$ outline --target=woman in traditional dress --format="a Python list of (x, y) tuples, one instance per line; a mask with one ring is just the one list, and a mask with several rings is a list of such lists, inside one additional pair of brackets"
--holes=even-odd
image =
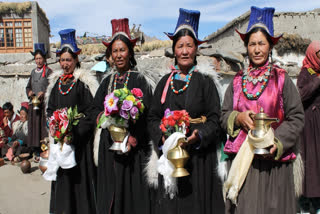
[(297, 81), (297, 85), (300, 93), (305, 112), (305, 124), (302, 135), (302, 142), (301, 146), (302, 156), (305, 166), (305, 171), (303, 187), (303, 193), (300, 199), (300, 206), (303, 212), (310, 212), (310, 202), (317, 214), (320, 213), (320, 148), (318, 145), (320, 141), (319, 123), (320, 119), (320, 77), (320, 41), (314, 41), (307, 47), (306, 55), (303, 61), (303, 65)]
[[(148, 173), (149, 183), (157, 187), (155, 199), (153, 208), (155, 213), (182, 214), (201, 213), (205, 214), (220, 213), (224, 213), (224, 204), (222, 196), (222, 187), (216, 171), (217, 163), (217, 155), (216, 151), (221, 142), (221, 130), (219, 122), (220, 114), (220, 100), (214, 77), (215, 72), (211, 67), (207, 67), (200, 69), (197, 65), (196, 55), (199, 45), (205, 41), (198, 40), (198, 27), (200, 15), (200, 11), (188, 10), (180, 8), (180, 13), (175, 32), (173, 33), (167, 33), (168, 37), (174, 41), (172, 47), (175, 58), (175, 63), (171, 68), (171, 72), (163, 77), (156, 87), (148, 119), (150, 135), (152, 139), (155, 152), (151, 157), (147, 170)], [(177, 178), (175, 186), (167, 185), (162, 175), (155, 173), (152, 169), (157, 170), (157, 165), (155, 157), (159, 157), (163, 154), (162, 147), (165, 141), (164, 136), (160, 129), (160, 124), (165, 112), (168, 107), (171, 111), (178, 110), (186, 110), (193, 119), (200, 119), (198, 123), (191, 123), (187, 137), (187, 141), (184, 147), (188, 152), (190, 157), (185, 166), (190, 175), (188, 176)], [(173, 190), (177, 188), (177, 192)]]
[(47, 53), (45, 50), (45, 45), (42, 43), (34, 43), (34, 52), (30, 52), (34, 57), (37, 67), (31, 71), (31, 73), (26, 89), (27, 96), (31, 101), (35, 96), (39, 99), (40, 103), (37, 110), (33, 109), (32, 101), (29, 105), (28, 119), (29, 117), (28, 124), (28, 146), (32, 148), (36, 156), (34, 160), (37, 160), (40, 154), (40, 140), (41, 140), (48, 136), (46, 125), (46, 121), (44, 103), (43, 104), (44, 97), (48, 84), (48, 76), (53, 72), (46, 64), (46, 57)]
[(103, 42), (106, 46), (112, 57), (114, 63), (114, 67), (106, 78), (102, 81), (93, 101), (94, 111), (93, 117), (98, 121), (104, 110), (104, 105), (105, 97), (116, 89), (125, 88), (131, 90), (134, 88), (140, 88), (143, 93), (143, 102), (145, 106), (144, 114), (135, 123), (129, 122), (129, 126), (128, 130), (130, 134), (127, 145), (128, 150), (124, 155), (109, 149), (113, 143), (108, 129), (99, 129), (95, 137), (95, 160), (97, 164), (97, 207), (98, 213), (123, 214), (129, 213), (136, 214), (150, 214), (150, 205), (149, 190), (143, 174), (143, 168), (149, 151), (146, 118), (152, 94), (151, 88), (143, 75), (139, 71), (135, 69), (137, 63), (134, 57), (134, 53), (133, 48), (137, 39), (131, 39), (127, 17), (123, 19), (115, 19), (111, 20), (112, 28), (112, 39), (110, 43)]
[[(281, 37), (273, 37), (273, 20), (274, 8), (263, 8), (251, 7), (251, 11), (247, 34), (242, 34), (237, 31), (244, 42), (250, 62), (249, 67), (237, 73), (226, 92), (221, 115), (222, 127), (229, 133), (229, 138), (224, 147), (224, 152), (229, 155), (229, 161), (231, 165), (226, 182), (224, 184), (224, 192), (226, 196), (226, 213), (234, 213), (289, 214), (296, 213), (295, 184), (298, 192), (301, 183), (294, 176), (294, 170), (299, 177), (301, 171), (300, 158), (296, 149), (304, 122), (303, 108), (295, 86), (285, 70), (273, 64), (271, 54), (272, 49)], [(269, 144), (265, 155), (255, 155), (252, 144), (257, 138), (252, 137), (252, 132), (247, 133), (254, 128), (253, 115), (260, 112), (261, 107), (269, 117), (279, 119), (279, 123), (273, 123), (271, 128), (263, 138), (258, 138), (257, 142)], [(293, 160), (297, 166), (293, 170)]]
[[(94, 122), (89, 116), (92, 112), (92, 106), (93, 96), (98, 86), (96, 79), (89, 71), (80, 69), (80, 64), (78, 56), (81, 50), (77, 47), (75, 39), (75, 29), (66, 29), (59, 32), (61, 39), (61, 47), (56, 53), (60, 57), (59, 61), (62, 70), (54, 72), (50, 77), (48, 89), (46, 94), (47, 108), (47, 114), (48, 118), (52, 115), (54, 111), (67, 107), (77, 108), (79, 113), (83, 113), (84, 117), (80, 119), (79, 124), (73, 127), (70, 141), (66, 138), (60, 153), (52, 148), (58, 145), (51, 143), (47, 170), (43, 175), (46, 180), (54, 180), (51, 191), (51, 196), (50, 213), (60, 214), (65, 213), (77, 213), (89, 214), (96, 213), (95, 205), (94, 186), (94, 168), (92, 156), (92, 137)], [(69, 148), (68, 154), (64, 151)]]

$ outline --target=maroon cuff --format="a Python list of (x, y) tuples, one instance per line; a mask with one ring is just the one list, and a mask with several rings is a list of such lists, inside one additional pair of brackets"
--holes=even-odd
[(128, 143), (133, 147), (136, 147), (137, 146), (137, 142), (136, 138), (130, 135), (128, 139)]
[(104, 112), (103, 111), (99, 113), (96, 120), (96, 124), (100, 123), (99, 122), (99, 120), (101, 116)]

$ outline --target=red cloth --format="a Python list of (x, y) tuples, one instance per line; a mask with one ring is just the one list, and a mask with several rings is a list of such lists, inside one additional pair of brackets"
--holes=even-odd
[(42, 77), (44, 78), (45, 77), (46, 69), (46, 65), (44, 63), (43, 68)]
[(13, 150), (12, 148), (9, 148), (6, 154), (6, 156), (10, 161), (13, 160), (14, 157)]
[(167, 93), (169, 88), (170, 82), (173, 75), (179, 71), (180, 70), (175, 70), (177, 69), (173, 66), (171, 66), (171, 73), (168, 79), (167, 80), (166, 84), (163, 90), (163, 92), (161, 98), (161, 104), (163, 104), (165, 102)]
[(73, 76), (73, 74), (66, 74), (68, 75), (63, 74), (62, 77), (63, 82), (64, 81), (68, 79), (71, 79)]
[(303, 64), (302, 68), (311, 68), (317, 72), (318, 73), (320, 73), (320, 60), (317, 56), (316, 54), (319, 50), (320, 52), (320, 41), (316, 41), (318, 40), (311, 42), (307, 49), (305, 59), (304, 57)]
[(22, 102), (21, 105), (21, 107), (23, 107), (27, 109), (27, 111), (29, 106), (28, 102)]

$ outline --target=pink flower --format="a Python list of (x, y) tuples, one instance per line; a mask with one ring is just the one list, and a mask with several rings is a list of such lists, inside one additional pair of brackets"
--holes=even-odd
[(67, 130), (69, 123), (69, 121), (67, 113), (67, 109), (65, 108), (60, 111), (59, 112), (59, 118), (60, 122), (59, 123), (59, 127), (62, 126), (64, 130)]
[(117, 105), (119, 98), (113, 95), (115, 94), (113, 93), (110, 94), (105, 97), (104, 105), (105, 109), (105, 115), (107, 116), (114, 113), (118, 111), (118, 107)]
[(133, 106), (133, 102), (128, 100), (124, 100), (121, 107), (121, 110), (129, 111), (132, 107)]
[(129, 113), (126, 111), (122, 110), (121, 109), (119, 113), (121, 117), (127, 120), (129, 119)]
[(135, 97), (142, 98), (143, 96), (143, 91), (142, 93), (141, 89), (137, 88), (133, 88), (131, 91), (131, 92)]
[(166, 117), (166, 118), (173, 114), (173, 112), (169, 110), (171, 109), (167, 108), (164, 113), (164, 117)]
[(139, 112), (138, 108), (134, 106), (135, 107), (132, 107), (130, 111), (130, 116), (133, 118), (131, 119), (136, 119), (137, 115), (138, 111)]

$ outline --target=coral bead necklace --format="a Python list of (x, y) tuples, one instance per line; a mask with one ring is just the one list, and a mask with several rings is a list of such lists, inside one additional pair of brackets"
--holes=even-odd
[[(119, 78), (120, 74), (117, 72), (115, 76), (114, 83), (114, 90), (116, 90), (117, 80)], [(124, 83), (124, 87), (127, 88), (127, 85), (129, 80), (130, 74), (130, 69), (127, 73), (126, 81)]]
[[(257, 100), (261, 95), (265, 89), (269, 80), (270, 75), (272, 66), (268, 66), (268, 70), (264, 73), (256, 78), (249, 75), (249, 71), (245, 72), (242, 78), (242, 90), (247, 99), (252, 100)], [(253, 85), (256, 85), (258, 81), (259, 82), (263, 82), (262, 83), (259, 90), (255, 93), (252, 93), (252, 94), (248, 92), (247, 85), (248, 82), (252, 82)], [(250, 81), (249, 79), (250, 77)]]
[(61, 88), (62, 82), (62, 77), (60, 77), (59, 80), (59, 84), (58, 85), (59, 91), (62, 95), (66, 95), (70, 93), (70, 92), (74, 86), (76, 82), (75, 78), (74, 80), (73, 80), (71, 85), (66, 92), (63, 92)]
[[(171, 77), (170, 86), (172, 90), (175, 94), (179, 94), (183, 92), (188, 88), (194, 69), (195, 71), (195, 66), (193, 66), (186, 76), (186, 85), (182, 88), (178, 90), (175, 89), (173, 84), (174, 76), (173, 74)], [(179, 68), (177, 66), (173, 67), (177, 70), (179, 70)], [(177, 73), (179, 74), (182, 72), (180, 71)]]

